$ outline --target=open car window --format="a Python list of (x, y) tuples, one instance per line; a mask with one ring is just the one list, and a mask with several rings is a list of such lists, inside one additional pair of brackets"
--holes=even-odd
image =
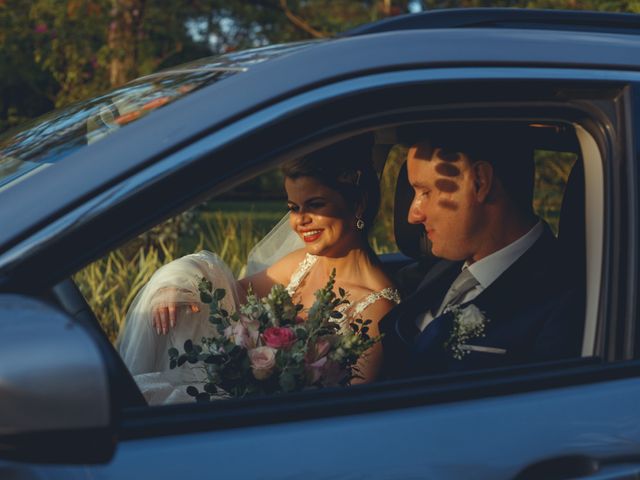
[[(215, 252), (229, 268), (235, 278), (241, 278), (247, 274), (247, 260), (252, 249), (287, 213), (287, 201), (283, 186), (283, 175), (280, 168), (275, 168), (237, 186), (233, 190), (205, 201), (149, 230), (75, 274), (73, 278), (88, 302), (101, 327), (114, 345), (118, 348), (119, 337), (125, 325), (127, 312), (140, 290), (160, 267), (177, 258), (203, 250)], [(576, 143), (569, 148), (565, 145), (541, 144), (535, 151), (535, 171), (534, 208), (537, 215), (549, 224), (554, 234), (558, 235), (567, 182), (579, 159)], [(384, 263), (393, 259), (387, 266), (393, 275), (412, 264), (415, 260), (405, 257), (400, 263), (392, 254), (400, 251), (393, 235), (395, 192), (399, 175), (406, 175), (402, 169), (406, 161), (407, 145), (400, 143), (385, 144), (386, 156), (380, 178), (382, 193), (381, 209), (370, 237), (371, 244)], [(183, 338), (179, 344), (163, 344), (165, 349), (174, 348), (184, 354)], [(558, 129), (556, 124), (539, 128)], [(200, 338), (192, 338), (193, 344), (199, 344)], [(565, 131), (571, 136), (571, 128), (564, 126)], [(201, 383), (194, 377), (193, 386)], [(192, 397), (183, 397), (186, 402)]]

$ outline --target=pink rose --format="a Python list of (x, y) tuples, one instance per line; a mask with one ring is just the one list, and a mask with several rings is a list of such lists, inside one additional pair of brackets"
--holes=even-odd
[(269, 327), (263, 333), (263, 337), (265, 342), (269, 347), (287, 349), (296, 341), (296, 335), (289, 327)]
[(267, 346), (263, 347), (259, 347), (249, 351), (248, 353), (251, 364), (252, 371), (254, 376), (257, 380), (264, 380), (268, 378), (272, 375), (276, 362), (276, 350), (270, 347)]

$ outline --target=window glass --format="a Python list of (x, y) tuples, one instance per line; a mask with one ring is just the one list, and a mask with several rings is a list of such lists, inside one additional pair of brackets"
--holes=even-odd
[[(284, 178), (280, 167), (266, 172), (222, 195), (217, 196), (182, 213), (151, 229), (75, 274), (74, 279), (110, 340), (115, 343), (125, 324), (126, 314), (141, 289), (159, 268), (177, 258), (204, 250), (212, 252), (219, 256), (235, 278), (242, 278), (247, 272), (247, 259), (251, 250), (287, 214), (287, 196), (283, 188)], [(577, 154), (539, 149), (535, 154), (535, 171), (534, 208), (537, 214), (546, 221), (557, 235), (561, 205), (567, 179)], [(407, 147), (399, 144), (390, 148), (380, 180), (381, 192), (381, 209), (368, 239), (377, 254), (398, 252), (393, 233), (393, 207), (396, 183), (401, 166), (406, 161)], [(171, 347), (181, 349), (183, 340)], [(190, 339), (197, 342), (201, 337)]]
[(534, 155), (535, 163), (534, 208), (535, 213), (548, 223), (556, 236), (558, 231), (562, 201), (567, 180), (577, 157), (576, 153), (566, 152), (559, 152), (547, 150), (536, 150)]
[[(221, 257), (237, 278), (245, 277), (249, 252), (287, 213), (287, 198), (283, 187), (284, 179), (281, 169), (276, 168), (238, 186), (231, 191), (194, 207), (152, 228), (75, 274), (74, 279), (110, 340), (115, 342), (124, 323), (127, 310), (140, 289), (161, 266), (179, 257), (202, 250), (214, 252)], [(398, 171), (405, 159), (406, 149), (401, 146), (392, 148), (381, 181), (381, 208), (369, 236), (370, 243), (378, 255), (398, 251), (393, 234), (393, 198)]]
[(142, 287), (161, 266), (179, 257), (203, 250), (214, 252), (229, 266), (233, 274), (239, 278), (244, 276), (249, 252), (286, 213), (286, 197), (283, 190), (283, 179), (280, 170), (273, 170), (245, 183), (229, 192), (188, 210), (154, 227), (75, 274), (74, 280), (87, 300), (103, 329), (114, 344), (124, 323), (127, 311), (136, 295)]
[(397, 178), (401, 167), (406, 160), (407, 148), (402, 145), (394, 145), (390, 150), (385, 163), (381, 178), (381, 200), (380, 211), (373, 230), (371, 234), (371, 243), (375, 251), (379, 254), (399, 252), (394, 236), (394, 213), (395, 191), (397, 182)]
[(246, 71), (253, 65), (307, 46), (309, 42), (267, 47), (203, 59), (140, 78), (100, 96), (73, 104), (50, 113), (0, 136), (0, 191), (25, 177), (54, 164), (79, 149), (103, 138), (159, 108), (202, 87), (218, 82), (232, 75)]

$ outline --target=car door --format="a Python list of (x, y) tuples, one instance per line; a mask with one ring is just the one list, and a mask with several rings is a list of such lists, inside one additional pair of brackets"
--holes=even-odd
[[(22, 475), (86, 475), (90, 478), (229, 476), (236, 478), (468, 478), (511, 478), (528, 467), (541, 479), (549, 472), (566, 472), (566, 478), (638, 470), (640, 366), (629, 346), (628, 333), (636, 319), (634, 297), (638, 265), (624, 261), (636, 257), (635, 186), (628, 181), (637, 177), (636, 147), (631, 144), (635, 74), (614, 71), (512, 68), (462, 68), (406, 69), (391, 73), (364, 75), (312, 89), (258, 110), (170, 154), (101, 194), (97, 211), (68, 212), (67, 222), (75, 218), (75, 239), (97, 251), (132, 233), (136, 216), (145, 215), (149, 224), (163, 213), (151, 213), (163, 198), (174, 208), (248, 177), (287, 153), (304, 151), (330, 139), (353, 132), (412, 122), (457, 118), (555, 119), (575, 126), (588, 170), (586, 186), (594, 218), (587, 222), (587, 324), (582, 359), (480, 372), (413, 378), (350, 388), (207, 404), (145, 407), (122, 400), (116, 407), (118, 447), (108, 464), (67, 469), (14, 465), (5, 467)], [(59, 263), (73, 258), (69, 250), (54, 242), (43, 245), (49, 256), (60, 253)], [(135, 198), (137, 209), (127, 212), (126, 204)], [(117, 355), (105, 344), (105, 355)], [(25, 268), (20, 277), (34, 273)]]
[[(124, 412), (118, 453), (110, 465), (96, 468), (95, 474), (102, 478), (117, 476), (117, 472), (145, 471), (152, 462), (162, 463), (162, 473), (196, 475), (201, 471), (244, 478), (280, 478), (284, 476), (316, 478), (401, 478), (405, 477), (448, 478), (510, 478), (526, 469), (537, 479), (562, 472), (565, 479), (596, 474), (608, 479), (638, 471), (637, 399), (640, 392), (639, 365), (629, 350), (621, 347), (635, 318), (616, 314), (634, 300), (615, 290), (614, 278), (623, 278), (626, 286), (634, 266), (622, 261), (633, 244), (624, 238), (634, 210), (626, 208), (628, 197), (614, 195), (609, 184), (636, 171), (628, 145), (631, 126), (621, 120), (620, 110), (607, 121), (608, 128), (593, 128), (586, 117), (575, 122), (585, 162), (588, 196), (601, 199), (603, 205), (587, 201), (587, 210), (595, 214), (600, 207), (602, 225), (587, 221), (588, 285), (587, 317), (593, 316), (597, 323), (585, 335), (585, 359), (510, 369), (388, 382), (336, 392), (305, 393), (285, 398), (258, 399), (226, 404), (133, 409)], [(632, 90), (611, 72), (612, 83), (599, 84), (601, 94), (608, 90), (613, 111), (632, 108)], [(583, 96), (576, 103), (592, 103), (584, 93), (586, 73), (566, 84), (571, 72), (554, 71), (546, 77), (570, 95)], [(494, 80), (508, 97), (509, 79), (528, 77), (530, 93), (536, 89), (537, 71), (514, 69)], [(402, 105), (402, 96), (393, 97), (394, 87), (386, 82), (383, 91), (396, 107)], [(491, 96), (474, 85), (481, 101)], [(425, 99), (430, 88), (445, 96), (433, 83), (422, 93)], [(314, 108), (303, 113), (311, 124)], [(500, 108), (499, 101), (482, 108)], [(490, 75), (490, 71), (463, 73)]]

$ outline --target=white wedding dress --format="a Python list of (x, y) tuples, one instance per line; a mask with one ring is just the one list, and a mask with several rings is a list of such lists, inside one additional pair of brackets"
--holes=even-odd
[[(175, 260), (159, 269), (144, 288), (139, 292), (127, 314), (125, 326), (118, 340), (118, 350), (147, 401), (151, 405), (193, 402), (194, 398), (185, 393), (188, 385), (199, 386), (207, 376), (201, 367), (186, 364), (172, 370), (169, 366), (168, 348), (175, 347), (182, 351), (184, 342), (189, 339), (199, 344), (202, 337), (210, 337), (216, 334), (215, 328), (208, 320), (209, 312), (208, 305), (201, 303), (198, 291), (198, 282), (203, 277), (209, 280), (215, 288), (224, 288), (227, 293), (220, 306), (230, 312), (235, 311), (238, 303), (236, 281), (228, 267), (217, 255), (206, 250)], [(168, 335), (158, 335), (152, 324), (152, 311), (158, 304), (178, 303), (176, 327), (169, 329)], [(343, 305), (343, 313), (349, 310), (350, 317), (359, 315), (370, 305), (383, 298), (399, 303), (400, 299), (398, 291), (392, 288), (386, 288), (369, 295), (352, 305)], [(291, 296), (319, 258), (308, 253), (290, 279), (287, 289)], [(188, 306), (195, 303), (199, 305), (199, 312), (193, 312)], [(345, 315), (341, 327), (343, 331), (349, 328)]]

